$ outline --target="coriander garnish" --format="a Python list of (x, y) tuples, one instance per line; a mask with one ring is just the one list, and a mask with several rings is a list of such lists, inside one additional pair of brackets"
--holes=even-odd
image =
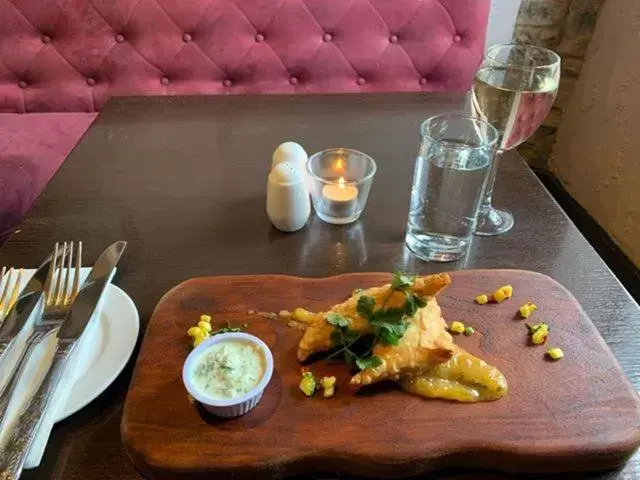
[[(360, 370), (368, 368), (376, 368), (382, 364), (382, 359), (372, 354), (373, 348), (377, 342), (392, 345), (398, 345), (408, 326), (409, 320), (419, 308), (426, 306), (426, 302), (409, 290), (415, 279), (398, 272), (393, 277), (390, 290), (381, 308), (375, 310), (376, 302), (373, 297), (366, 295), (359, 295), (356, 310), (359, 315), (368, 320), (372, 328), (372, 334), (361, 334), (349, 329), (351, 323), (349, 319), (335, 312), (327, 314), (326, 321), (337, 328), (332, 335), (333, 344), (337, 349), (327, 358), (333, 358), (342, 354), (346, 362), (355, 364)], [(387, 301), (393, 291), (403, 291), (407, 297), (403, 307), (386, 308)]]
[[(231, 326), (230, 322), (227, 322), (227, 327), (223, 327), (219, 329), (215, 330), (210, 333), (211, 336), (220, 334), (227, 333), (241, 332), (244, 329), (241, 327), (231, 327)], [(247, 327), (246, 323), (243, 327), (245, 328)]]

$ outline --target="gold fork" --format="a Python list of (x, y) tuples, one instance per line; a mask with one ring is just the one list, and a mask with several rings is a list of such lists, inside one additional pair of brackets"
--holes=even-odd
[[(4, 281), (4, 286), (2, 287), (0, 297), (0, 326), (17, 299), (20, 292), (20, 288), (22, 277), (23, 269), (19, 269), (17, 272), (17, 278), (13, 278), (15, 270), (14, 268), (10, 268), (7, 275), (7, 268), (3, 266), (0, 275), (0, 284)], [(6, 275), (6, 282), (5, 279), (5, 273)]]
[[(16, 365), (10, 378), (3, 389), (0, 388), (0, 428), (4, 421), (11, 397), (32, 353), (41, 341), (61, 326), (79, 291), (79, 282), (82, 258), (82, 242), (78, 242), (75, 258), (75, 269), (74, 264), (74, 242), (64, 242), (61, 247), (59, 243), (55, 244), (51, 266), (44, 288), (44, 306), (43, 313), (37, 320)], [(73, 282), (71, 288), (69, 284), (73, 270)]]

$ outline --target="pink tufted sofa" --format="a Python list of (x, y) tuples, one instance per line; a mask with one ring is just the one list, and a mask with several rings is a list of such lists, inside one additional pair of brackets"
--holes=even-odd
[(248, 94), (408, 91), (462, 91), (468, 88), (483, 53), (490, 0), (0, 0), (0, 233), (16, 225), (111, 95)]

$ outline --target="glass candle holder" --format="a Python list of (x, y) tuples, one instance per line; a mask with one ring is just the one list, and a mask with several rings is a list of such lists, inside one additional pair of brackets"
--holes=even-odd
[(310, 179), (310, 191), (314, 208), (318, 216), (324, 221), (331, 224), (347, 224), (356, 221), (364, 210), (373, 179), (377, 169), (375, 162), (370, 156), (356, 150), (341, 148), (332, 148), (313, 154), (307, 164), (307, 169)]

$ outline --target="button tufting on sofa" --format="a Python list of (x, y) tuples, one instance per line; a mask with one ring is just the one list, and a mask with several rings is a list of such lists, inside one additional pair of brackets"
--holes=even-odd
[(96, 80), (95, 79), (91, 77), (87, 77), (86, 80), (87, 85), (90, 86), (94, 86), (96, 84)]
[[(0, 37), (0, 112), (68, 111), (87, 112), (100, 110), (112, 95), (128, 95), (288, 93), (292, 91), (289, 72), (296, 72), (304, 93), (358, 92), (358, 72), (366, 72), (366, 92), (401, 91), (464, 91), (469, 88), (485, 47), (486, 27), (491, 0), (275, 0), (145, 0), (134, 7), (125, 0), (96, 1), (86, 0), (36, 2), (39, 9), (29, 7), (35, 0), (13, 2), (9, 10), (0, 8)], [(18, 89), (15, 84), (21, 79), (37, 82), (32, 91)], [(95, 79), (109, 79), (96, 88), (86, 82), (87, 72)], [(166, 71), (176, 88), (169, 89), (160, 81)], [(233, 73), (234, 88), (224, 82), (224, 72)], [(420, 77), (439, 79), (420, 85)], [(15, 38), (36, 40), (15, 42)]]
[(231, 87), (232, 85), (232, 81), (230, 79), (226, 79), (222, 82), (224, 87)]
[(297, 77), (293, 76), (289, 79), (290, 84), (296, 86), (294, 85), (298, 85), (299, 81)]
[(363, 86), (366, 82), (365, 78), (361, 77), (358, 77), (357, 80), (357, 84), (362, 86), (362, 84)]
[(419, 84), (423, 86), (424, 86), (428, 84), (428, 82), (427, 78), (423, 77), (419, 79)]
[(163, 77), (160, 79), (160, 83), (165, 86), (169, 85), (170, 82), (168, 78), (167, 77)]
[(28, 85), (26, 81), (24, 80), (19, 80), (18, 82), (18, 86), (22, 89), (26, 88)]

